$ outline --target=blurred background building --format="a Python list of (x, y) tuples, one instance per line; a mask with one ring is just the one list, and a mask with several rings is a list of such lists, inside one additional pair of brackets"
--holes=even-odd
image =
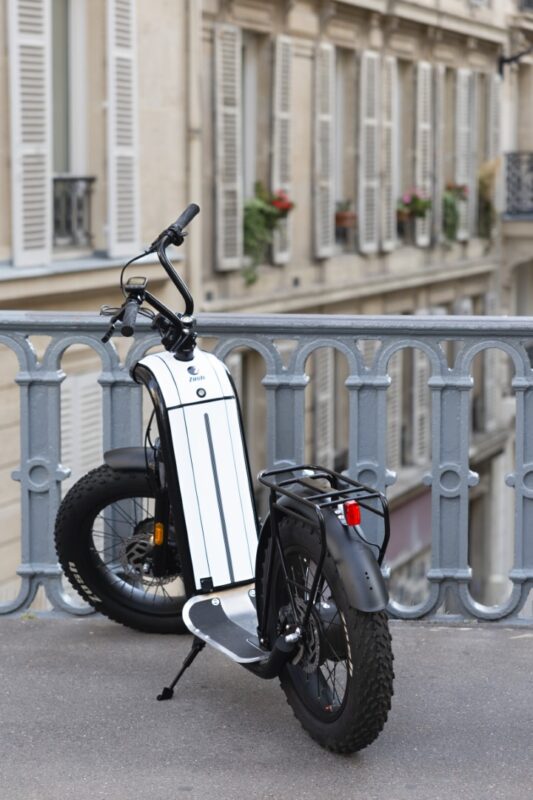
[[(7, 0), (0, 7), (0, 305), (5, 309), (97, 310), (102, 304), (116, 302), (119, 266), (151, 240), (191, 200), (203, 208), (183, 251), (174, 254), (201, 311), (345, 314), (533, 314), (533, 55), (533, 2), (521, 0)], [(419, 350), (404, 350), (390, 362), (388, 468), (400, 476), (391, 491), (394, 533), (389, 555), (394, 591), (403, 602), (415, 602), (423, 588), (430, 543), (430, 498), (423, 480), (430, 458), (428, 360)], [(512, 401), (505, 361), (490, 351), (476, 360), (472, 398), (472, 464), (481, 477), (470, 500), (470, 558), (475, 567), (477, 597), (490, 604), (502, 596), (513, 545), (496, 537), (512, 514), (511, 502), (496, 491), (513, 460)], [(79, 346), (64, 355), (62, 454), (74, 480), (101, 460), (99, 368), (93, 352)], [(307, 363), (313, 386), (307, 397), (308, 456), (315, 462), (345, 468), (348, 416), (345, 360), (331, 348), (322, 348)], [(18, 559), (18, 493), (9, 475), (18, 463), (16, 363), (6, 351), (2, 361), (0, 587), (10, 595)], [(264, 465), (262, 360), (253, 352), (233, 353), (230, 365), (240, 388), (254, 471)], [(271, 244), (258, 256), (249, 241), (258, 224), (258, 201), (270, 205), (281, 190), (295, 206), (276, 224)], [(155, 291), (172, 304), (172, 290), (156, 262), (141, 266)]]

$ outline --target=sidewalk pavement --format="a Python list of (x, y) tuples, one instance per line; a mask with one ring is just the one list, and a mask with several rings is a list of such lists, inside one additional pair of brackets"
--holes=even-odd
[(389, 721), (377, 741), (359, 754), (341, 757), (324, 751), (307, 736), (292, 715), (277, 681), (262, 681), (208, 647), (182, 679), (171, 702), (157, 703), (156, 694), (170, 681), (190, 646), (191, 638), (139, 634), (96, 616), (82, 619), (20, 618), (0, 620), (0, 799), (5, 800), (99, 800), (334, 800), (528, 800), (533, 797), (533, 629), (488, 626), (445, 627), (419, 623), (391, 622), (396, 672), (395, 695)]

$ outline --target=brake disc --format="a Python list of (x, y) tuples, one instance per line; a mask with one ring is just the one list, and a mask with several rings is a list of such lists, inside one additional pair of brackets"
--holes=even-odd
[(147, 519), (137, 525), (134, 533), (124, 544), (120, 554), (120, 561), (125, 573), (134, 576), (136, 580), (144, 584), (153, 586), (154, 582), (163, 585), (173, 582), (180, 574), (177, 572), (162, 576), (153, 574), (152, 556), (153, 548), (153, 539), (154, 519)]

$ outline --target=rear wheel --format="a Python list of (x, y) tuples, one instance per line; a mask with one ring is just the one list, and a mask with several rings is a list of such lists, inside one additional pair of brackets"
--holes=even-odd
[(55, 542), (59, 561), (70, 583), (85, 600), (101, 613), (122, 624), (142, 631), (162, 633), (178, 633), (187, 632), (180, 615), (185, 598), (174, 532), (170, 530), (164, 570), (157, 569), (153, 559), (153, 542), (155, 503), (154, 489), (145, 474), (112, 469), (105, 464), (84, 476), (71, 488), (60, 505), (55, 528)]
[[(363, 613), (350, 606), (346, 592), (333, 559), (327, 554), (309, 620), (303, 631), (302, 643), (295, 657), (284, 668), (280, 676), (281, 684), (295, 715), (307, 732), (323, 746), (335, 752), (350, 753), (364, 748), (378, 736), (386, 721), (393, 693), (393, 659), (387, 618), (384, 612)], [(317, 532), (309, 526), (285, 516), (279, 527), (288, 576), (286, 580), (279, 557), (275, 557), (271, 583), (268, 634), (271, 642), (286, 629), (301, 625), (320, 556), (320, 544)], [(259, 575), (260, 598), (265, 597), (265, 563)]]

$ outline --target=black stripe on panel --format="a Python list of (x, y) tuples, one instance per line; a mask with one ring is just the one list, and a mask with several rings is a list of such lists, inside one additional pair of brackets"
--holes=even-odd
[(209, 416), (206, 412), (204, 417), (207, 436), (212, 466), (214, 480), (219, 511), (227, 560), (231, 583), (235, 581), (231, 556), (228, 535), (222, 503), (222, 499), (217, 469)]

